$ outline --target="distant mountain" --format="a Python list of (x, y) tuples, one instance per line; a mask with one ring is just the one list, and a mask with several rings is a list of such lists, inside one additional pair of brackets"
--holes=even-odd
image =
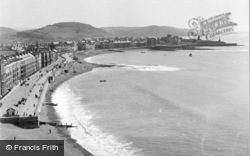
[(167, 34), (170, 34), (176, 36), (187, 36), (188, 30), (190, 29), (184, 29), (167, 26), (148, 26), (146, 27), (103, 27), (102, 29), (106, 30), (108, 32), (113, 36), (122, 37), (160, 37), (167, 36)]
[[(184, 29), (167, 26), (158, 26), (136, 27), (110, 27), (96, 28), (88, 24), (81, 23), (77, 22), (64, 22), (60, 23), (57, 23), (52, 25), (48, 25), (42, 28), (23, 31), (18, 31), (15, 36), (19, 39), (27, 39), (50, 40), (76, 40), (88, 37), (143, 37), (161, 37), (166, 36), (170, 34), (174, 36), (187, 36), (188, 29)], [(15, 29), (14, 32), (16, 32)]]
[(52, 25), (48, 25), (44, 27), (38, 29), (23, 31), (17, 33), (17, 37), (31, 38), (46, 39), (79, 39), (85, 37), (104, 37), (109, 35), (109, 33), (102, 29), (98, 28), (96, 28), (88, 24), (81, 23), (75, 22), (65, 22), (61, 23), (57, 23)]
[(5, 27), (0, 27), (0, 35), (5, 34), (12, 34), (17, 32), (17, 30), (11, 28)]

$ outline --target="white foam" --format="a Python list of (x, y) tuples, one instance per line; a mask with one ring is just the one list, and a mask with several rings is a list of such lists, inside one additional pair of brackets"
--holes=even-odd
[(159, 65), (116, 65), (119, 67), (131, 70), (144, 71), (176, 71), (181, 70), (181, 68), (171, 67)]
[(84, 60), (90, 63), (93, 63), (105, 65), (114, 65), (115, 67), (122, 68), (130, 70), (145, 71), (152, 71), (150, 72), (157, 71), (177, 71), (183, 69), (181, 68), (172, 67), (160, 65), (133, 65), (123, 64), (107, 63), (104, 64), (100, 63), (94, 62), (92, 58), (94, 57), (87, 57), (89, 58), (85, 58)]
[(112, 135), (113, 134), (104, 133), (101, 128), (91, 122), (97, 115), (93, 112), (88, 111), (82, 103), (82, 97), (77, 97), (75, 93), (70, 89), (70, 83), (65, 83), (59, 87), (54, 93), (52, 97), (52, 101), (59, 104), (55, 107), (56, 111), (60, 114), (63, 123), (67, 122), (68, 123), (72, 123), (78, 127), (76, 128), (70, 128), (68, 129), (70, 133), (72, 138), (76, 140), (80, 145), (96, 156), (128, 156), (139, 155), (139, 150), (132, 147), (132, 143), (122, 142), (118, 140), (116, 136)]

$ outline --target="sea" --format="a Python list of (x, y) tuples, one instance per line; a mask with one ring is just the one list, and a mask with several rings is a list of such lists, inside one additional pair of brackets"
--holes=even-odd
[[(52, 95), (52, 101), (59, 104), (55, 108), (63, 124), (75, 124), (78, 128), (68, 128), (70, 135), (80, 145), (96, 156), (246, 156), (250, 156), (249, 119), (249, 38), (248, 33), (238, 33), (220, 37), (224, 41), (237, 43), (243, 46), (231, 47), (207, 47), (215, 50), (194, 50), (160, 51), (145, 49), (135, 49), (127, 50), (123, 53), (110, 53), (87, 58), (86, 61), (101, 64), (111, 64), (116, 66), (107, 68), (96, 68), (90, 72), (74, 77), (60, 85)], [(189, 57), (190, 52), (193, 56)]]

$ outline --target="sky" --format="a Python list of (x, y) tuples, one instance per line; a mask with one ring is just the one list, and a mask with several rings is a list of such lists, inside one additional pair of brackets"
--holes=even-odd
[(15, 28), (39, 28), (44, 26), (61, 22), (79, 22), (89, 24), (95, 27), (120, 26), (148, 26), (152, 25), (171, 26), (181, 28), (188, 28), (188, 22), (191, 18), (195, 18), (200, 16), (206, 19), (223, 13), (231, 12), (231, 21), (235, 22), (239, 25), (235, 29), (243, 31), (249, 30), (249, 0), (0, 0), (0, 26)]

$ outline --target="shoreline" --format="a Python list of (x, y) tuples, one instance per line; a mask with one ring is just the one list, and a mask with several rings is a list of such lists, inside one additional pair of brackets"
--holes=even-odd
[[(86, 156), (91, 156), (93, 155), (75, 141), (77, 140), (71, 138), (71, 137), (68, 130), (64, 128), (56, 128), (53, 126), (47, 125), (54, 128), (55, 128), (56, 133), (60, 136), (61, 139), (65, 140), (64, 144), (65, 143), (67, 142), (67, 144), (72, 145), (71, 148), (74, 148)], [(53, 106), (43, 106), (41, 112), (41, 121), (54, 122), (58, 122), (60, 121), (60, 117)], [(54, 93), (48, 90), (54, 90), (62, 84), (73, 77), (79, 75), (77, 74), (75, 75), (70, 75), (64, 76), (60, 78), (50, 85), (44, 99), (45, 102), (51, 102), (52, 100), (52, 94)], [(78, 73), (81, 74), (83, 73)], [(88, 72), (87, 70), (86, 72)]]
[[(91, 71), (95, 68), (100, 68), (105, 67), (107, 66), (102, 66), (102, 64), (92, 63), (85, 61), (85, 59), (91, 57), (104, 54), (113, 53), (121, 53), (118, 51), (111, 51), (108, 49), (105, 49), (101, 50), (93, 50), (87, 51), (81, 52), (76, 52), (72, 57), (76, 56), (79, 59), (76, 61), (74, 61), (67, 64), (67, 66), (72, 66), (69, 68), (69, 72), (65, 75), (62, 75), (49, 85), (44, 101), (47, 102), (52, 102), (52, 95), (55, 90), (62, 84), (74, 77)], [(76, 142), (78, 140), (72, 139), (70, 135), (68, 130), (67, 129), (55, 128), (58, 134), (59, 135), (60, 135), (62, 139), (66, 138), (67, 143), (73, 148), (86, 156), (92, 156), (93, 154)], [(43, 106), (41, 112), (41, 120), (49, 121), (52, 122), (56, 122), (60, 121), (60, 117), (53, 106)], [(126, 51), (134, 50), (134, 48), (123, 48), (124, 53)], [(144, 47), (142, 48), (135, 48), (138, 49), (145, 49)], [(53, 92), (49, 91), (53, 89)], [(85, 55), (86, 52), (89, 54)], [(73, 63), (72, 65), (70, 64)]]
[[(89, 51), (89, 55), (84, 55), (83, 53), (79, 53), (73, 54), (79, 58), (78, 61), (71, 62), (66, 65), (68, 66), (72, 65), (71, 66), (68, 73), (60, 76), (56, 78), (55, 82), (51, 83), (48, 88), (47, 92), (45, 96), (44, 102), (52, 102), (52, 96), (54, 91), (62, 84), (74, 77), (91, 71), (95, 68), (99, 68), (98, 64), (92, 63), (90, 63), (84, 60), (86, 58), (95, 56), (103, 54), (113, 53), (116, 51), (100, 50), (95, 50), (90, 52)], [(67, 143), (68, 144), (77, 151), (78, 151), (86, 156), (91, 156), (94, 154), (92, 154), (79, 144), (76, 141), (78, 140), (72, 139), (67, 129), (59, 128), (55, 128), (56, 131), (58, 135), (60, 135), (61, 139), (64, 139)], [(41, 121), (56, 122), (60, 121), (60, 117), (53, 106), (43, 106), (41, 112)], [(77, 73), (72, 73), (75, 71)], [(53, 128), (55, 127), (51, 126), (49, 126)], [(50, 91), (53, 90), (53, 92)]]

